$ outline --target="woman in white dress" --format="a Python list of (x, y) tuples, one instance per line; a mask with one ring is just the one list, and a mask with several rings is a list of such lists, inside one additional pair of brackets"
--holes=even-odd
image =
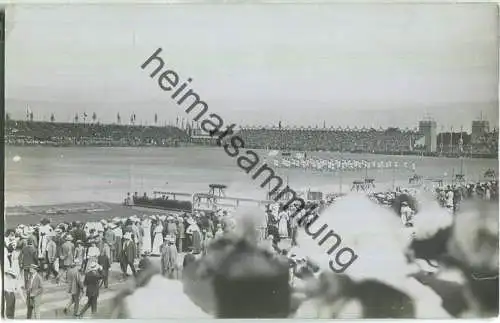
[(154, 255), (160, 255), (161, 253), (160, 248), (163, 243), (163, 225), (162, 221), (158, 221), (158, 223), (155, 228), (154, 230), (153, 237), (153, 245), (151, 254)]
[(288, 238), (288, 216), (286, 212), (282, 212), (279, 216), (279, 223), (278, 227), (279, 233), (281, 238)]
[(152, 223), (151, 219), (147, 218), (142, 222), (142, 227), (144, 231), (143, 239), (142, 244), (143, 250), (141, 251), (149, 253), (151, 252), (151, 227)]

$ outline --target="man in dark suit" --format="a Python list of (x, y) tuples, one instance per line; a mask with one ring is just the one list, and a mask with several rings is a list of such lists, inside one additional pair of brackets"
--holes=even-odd
[(101, 253), (98, 258), (98, 263), (101, 267), (102, 283), (107, 290), (108, 286), (108, 281), (110, 265), (111, 263), (108, 255), (105, 250), (102, 250)]
[(88, 298), (87, 302), (78, 316), (82, 316), (88, 309), (90, 306), (93, 316), (97, 311), (97, 302), (99, 294), (100, 281), (102, 277), (99, 272), (99, 265), (96, 263), (90, 263), (89, 266), (89, 270), (85, 276), (83, 284), (86, 286), (86, 294)]
[(124, 275), (124, 276), (128, 276), (127, 272), (129, 265), (134, 276), (136, 276), (136, 273), (134, 265), (134, 261), (136, 257), (136, 246), (129, 232), (127, 232), (124, 236), (124, 241), (122, 249), (121, 262), (120, 260), (121, 266), (122, 271)]
[(38, 265), (32, 265), (28, 268), (30, 269), (28, 281), (26, 288), (27, 312), (27, 319), (31, 319), (33, 315), (35, 319), (40, 319), (40, 312), (41, 298), (43, 291), (42, 279), (38, 272)]

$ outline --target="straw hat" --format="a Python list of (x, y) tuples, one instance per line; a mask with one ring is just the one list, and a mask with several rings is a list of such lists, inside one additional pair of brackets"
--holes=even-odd
[(66, 234), (65, 240), (68, 241), (72, 241), (73, 239), (73, 238), (69, 233), (67, 236)]

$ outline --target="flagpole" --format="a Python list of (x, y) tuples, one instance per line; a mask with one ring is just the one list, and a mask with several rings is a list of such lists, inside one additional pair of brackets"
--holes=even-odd
[(450, 151), (452, 155), (453, 153), (453, 126), (451, 126), (450, 141)]

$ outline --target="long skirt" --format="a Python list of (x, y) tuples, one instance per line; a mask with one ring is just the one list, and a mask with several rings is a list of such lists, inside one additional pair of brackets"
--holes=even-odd
[(156, 233), (155, 233), (153, 241), (153, 246), (151, 254), (156, 255), (160, 255), (161, 253), (160, 248), (163, 243), (163, 234), (160, 232)]
[(288, 236), (288, 228), (287, 221), (284, 219), (283, 219), (279, 221), (279, 234), (281, 238), (287, 238)]
[(151, 236), (148, 231), (143, 237), (142, 245), (143, 251), (151, 251), (151, 247), (152, 245), (151, 240)]

